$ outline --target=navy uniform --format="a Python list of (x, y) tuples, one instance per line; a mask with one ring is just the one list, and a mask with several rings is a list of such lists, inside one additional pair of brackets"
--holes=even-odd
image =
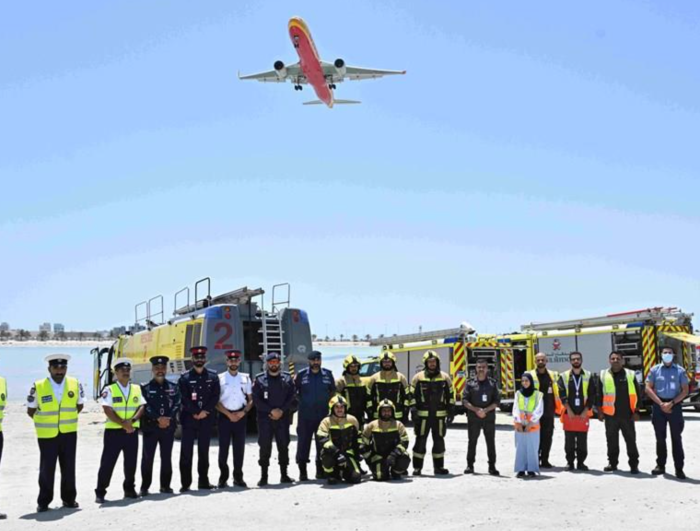
[(180, 389), (182, 406), (181, 413), (182, 436), (180, 462), (181, 492), (189, 492), (192, 481), (192, 471), (194, 442), (197, 438), (198, 450), (198, 489), (206, 490), (215, 488), (209, 481), (208, 477), (209, 461), (209, 449), (215, 418), (214, 412), (220, 396), (220, 386), (217, 372), (205, 368), (207, 347), (197, 346), (190, 349), (194, 367), (181, 375), (178, 385)]
[(78, 421), (78, 416), (84, 405), (84, 391), (77, 379), (65, 375), (70, 356), (65, 354), (56, 354), (45, 357), (49, 367), (49, 377), (35, 382), (27, 398), (27, 413), (34, 421), (40, 452), (39, 494), (37, 512), (46, 512), (53, 501), (56, 465), (59, 461), (61, 469), (61, 497), (65, 508), (77, 508), (76, 495), (76, 456)]
[[(320, 367), (316, 373), (309, 366), (297, 374), (294, 382), (299, 402), (297, 428), (297, 446), (296, 461), (299, 468), (301, 481), (308, 480), (307, 466), (309, 459), (312, 440), (316, 440), (315, 460), (316, 464), (316, 479), (323, 479), (323, 470), (317, 432), (321, 421), (328, 416), (328, 404), (336, 389), (334, 377), (330, 370)], [(321, 353), (313, 350), (307, 357), (309, 361), (321, 361)]]
[(276, 442), (281, 473), (281, 483), (291, 483), (295, 480), (288, 476), (289, 454), (288, 449), (290, 441), (291, 408), (295, 397), (295, 390), (294, 383), (289, 373), (281, 371), (281, 356), (275, 352), (271, 352), (266, 356), (267, 370), (257, 375), (253, 383), (253, 400), (257, 411), (258, 435), (258, 442), (260, 450), (259, 461), (261, 468), (261, 478), (257, 485), (265, 487), (268, 483), (268, 472), (272, 448), (273, 437)]
[(666, 441), (667, 433), (667, 426), (669, 426), (672, 440), (672, 453), (676, 474), (679, 479), (685, 479), (684, 469), (684, 453), (682, 441), (682, 434), (684, 427), (684, 420), (682, 410), (682, 402), (688, 394), (689, 380), (684, 369), (673, 362), (674, 354), (671, 349), (665, 348), (663, 355), (663, 362), (653, 367), (648, 374), (646, 381), (647, 387), (646, 392), (652, 399), (654, 403), (652, 409), (652, 423), (655, 431), (656, 441), (657, 465), (652, 471), (653, 475), (664, 474), (668, 454)]
[(144, 496), (148, 495), (152, 479), (153, 466), (157, 447), (160, 447), (160, 493), (173, 493), (170, 486), (172, 475), (172, 450), (174, 442), (177, 419), (181, 404), (181, 398), (178, 385), (165, 379), (169, 358), (165, 356), (155, 356), (150, 359), (155, 377), (148, 383), (142, 385), (142, 393), (146, 402), (145, 414), (142, 421), (143, 445), (141, 468), (142, 481), (140, 494)]
[[(468, 426), (468, 436), (467, 467), (463, 473), (468, 474), (473, 474), (478, 440), (482, 430), (486, 441), (489, 474), (496, 476), (500, 474), (496, 468), (496, 446), (495, 442), (496, 426), (496, 415), (495, 410), (500, 402), (500, 392), (495, 380), (482, 373), (483, 379), (476, 376), (467, 381), (462, 397), (464, 406), (467, 410)], [(482, 409), (485, 415), (482, 419), (477, 412)]]
[(217, 408), (219, 412), (218, 424), (219, 432), (219, 467), (220, 471), (219, 484), (220, 488), (226, 487), (229, 474), (228, 460), (229, 448), (232, 447), (233, 459), (233, 482), (235, 486), (246, 488), (247, 486), (243, 479), (243, 466), (247, 429), (247, 420), (246, 416), (252, 408), (252, 384), (249, 374), (238, 372), (238, 363), (240, 362), (242, 353), (238, 350), (228, 350), (226, 354), (228, 366), (228, 370), (219, 375), (221, 394)]
[(123, 483), (124, 497), (134, 499), (138, 498), (135, 488), (135, 477), (137, 466), (139, 438), (138, 437), (139, 419), (143, 415), (145, 403), (140, 386), (129, 382), (122, 384), (118, 377), (130, 378), (131, 364), (130, 358), (118, 358), (113, 363), (113, 370), (117, 376), (117, 381), (105, 388), (102, 394), (102, 405), (107, 418), (104, 435), (104, 443), (98, 475), (96, 491), (96, 503), (104, 503), (106, 493), (110, 483), (114, 468), (119, 457), (123, 453), (125, 479)]

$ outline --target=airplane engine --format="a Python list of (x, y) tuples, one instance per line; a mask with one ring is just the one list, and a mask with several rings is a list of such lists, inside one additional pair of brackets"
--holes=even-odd
[(278, 77), (282, 80), (286, 79), (287, 75), (287, 70), (283, 62), (279, 60), (274, 62), (274, 66), (273, 64), (275, 70)]
[(346, 73), (346, 66), (344, 60), (340, 58), (339, 58), (335, 60), (334, 65), (335, 68), (337, 73), (339, 77), (344, 77)]

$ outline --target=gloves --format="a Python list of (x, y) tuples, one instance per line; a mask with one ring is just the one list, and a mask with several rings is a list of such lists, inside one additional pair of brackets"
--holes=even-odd
[(340, 454), (337, 458), (336, 462), (339, 467), (345, 467), (347, 464), (347, 459), (345, 455), (344, 454)]
[(387, 463), (388, 467), (393, 468), (395, 465), (396, 458), (397, 456), (392, 452), (387, 458)]
[(338, 453), (338, 450), (336, 446), (330, 441), (329, 441), (323, 446), (323, 450), (329, 454), (329, 455), (334, 456)]

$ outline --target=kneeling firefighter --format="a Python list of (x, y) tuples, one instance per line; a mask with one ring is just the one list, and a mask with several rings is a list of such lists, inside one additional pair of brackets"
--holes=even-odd
[(359, 466), (360, 448), (361, 443), (358, 420), (354, 416), (347, 414), (348, 404), (344, 397), (336, 395), (329, 402), (329, 415), (321, 421), (316, 436), (321, 448), (321, 462), (329, 484), (335, 484), (340, 480), (353, 484), (361, 482), (361, 474)]
[(391, 400), (385, 399), (379, 403), (377, 410), (379, 418), (366, 425), (363, 432), (363, 443), (366, 449), (364, 456), (369, 464), (374, 480), (381, 481), (392, 479), (400, 479), (406, 472), (410, 463), (410, 458), (407, 452), (409, 441), (409, 436), (403, 424), (395, 418), (396, 408)]

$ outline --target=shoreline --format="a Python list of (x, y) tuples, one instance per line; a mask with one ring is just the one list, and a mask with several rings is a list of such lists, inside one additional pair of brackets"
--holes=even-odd
[(58, 340), (52, 340), (42, 341), (36, 340), (18, 341), (12, 340), (0, 342), (0, 348), (5, 347), (62, 347), (110, 347), (115, 340), (104, 340), (66, 340), (62, 341)]

